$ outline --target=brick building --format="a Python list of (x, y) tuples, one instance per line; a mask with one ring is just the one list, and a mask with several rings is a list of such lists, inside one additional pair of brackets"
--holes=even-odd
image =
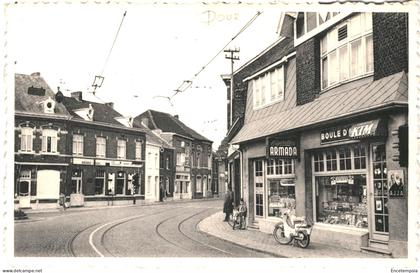
[(135, 118), (135, 122), (141, 122), (151, 130), (158, 131), (159, 135), (167, 141), (174, 150), (174, 161), (176, 162), (175, 171), (175, 177), (173, 199), (200, 198), (213, 196), (211, 171), (212, 163), (212, 142), (199, 134), (187, 126), (179, 120), (178, 116), (173, 116), (169, 114), (152, 110), (148, 110), (141, 114)]
[(227, 136), (231, 145), (236, 145), (238, 163), (229, 169), (230, 181), (241, 180), (239, 192), (248, 202), (250, 223), (259, 227), (261, 231), (271, 232), (282, 213), (292, 210), (299, 216), (306, 216), (315, 222), (312, 240), (357, 250), (371, 251), (403, 258), (407, 255), (407, 201), (408, 169), (406, 149), (408, 141), (408, 15), (403, 13), (329, 13), (299, 12), (282, 14), (279, 26), (280, 39), (275, 43), (235, 72), (237, 85), (246, 85), (233, 93), (240, 92), (245, 107), (239, 106), (232, 113), (242, 113), (243, 125), (235, 129), (234, 122), (230, 129), (234, 132)]
[(56, 96), (38, 72), (30, 75), (15, 74), (15, 176), (14, 183), (15, 207), (24, 208), (56, 207), (60, 193), (64, 192), (66, 185), (66, 179), (69, 165), (71, 164), (67, 149), (70, 141), (68, 131), (68, 122), (71, 116), (62, 103), (60, 95)]

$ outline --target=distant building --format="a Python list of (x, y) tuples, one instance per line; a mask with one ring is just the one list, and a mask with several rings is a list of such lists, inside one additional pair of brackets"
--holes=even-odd
[(213, 196), (212, 187), (212, 158), (211, 154), (212, 150), (212, 142), (199, 134), (181, 122), (177, 116), (173, 116), (169, 114), (152, 110), (148, 110), (135, 118), (135, 122), (141, 122), (151, 130), (159, 130), (160, 136), (166, 140), (174, 149), (175, 154), (174, 159), (176, 163), (175, 172), (175, 178), (173, 199), (184, 199), (209, 197)]

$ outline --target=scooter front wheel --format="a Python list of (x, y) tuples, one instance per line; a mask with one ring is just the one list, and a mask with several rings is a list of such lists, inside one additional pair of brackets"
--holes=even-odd
[(276, 225), (275, 229), (273, 231), (273, 235), (276, 241), (281, 244), (283, 245), (287, 245), (288, 244), (292, 241), (292, 236), (288, 237), (285, 235), (284, 228), (283, 224), (278, 224), (280, 225)]
[(299, 238), (303, 238), (297, 240), (297, 244), (302, 248), (304, 248), (308, 247), (308, 246), (310, 242), (310, 236), (306, 234), (303, 232), (298, 232)]

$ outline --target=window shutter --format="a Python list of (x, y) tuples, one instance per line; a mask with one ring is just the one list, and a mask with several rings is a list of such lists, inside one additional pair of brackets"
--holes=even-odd
[(57, 137), (55, 136), (53, 137), (51, 137), (51, 152), (55, 152), (53, 153), (57, 152)]
[(27, 135), (26, 135), (22, 133), (21, 136), (21, 149), (22, 151), (26, 151), (27, 149), (26, 145), (27, 141)]
[(48, 136), (44, 135), (42, 137), (42, 152), (47, 152), (47, 137)]

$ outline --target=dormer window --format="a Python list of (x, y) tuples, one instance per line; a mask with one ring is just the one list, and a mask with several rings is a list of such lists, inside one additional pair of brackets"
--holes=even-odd
[(252, 81), (252, 85), (253, 95), (254, 109), (258, 109), (284, 100), (284, 66), (283, 65), (261, 75), (253, 80)]
[(135, 120), (131, 117), (117, 117), (114, 119), (123, 125), (123, 126), (132, 128), (133, 126), (133, 120)]
[(94, 110), (91, 104), (89, 104), (89, 107), (87, 112), (87, 116), (88, 120), (92, 121), (93, 120)]
[(94, 112), (94, 108), (93, 107), (90, 103), (88, 108), (83, 108), (75, 110), (74, 111), (77, 115), (87, 121), (93, 121)]
[(321, 88), (324, 90), (328, 88), (348, 81), (354, 79), (373, 74), (373, 50), (372, 27), (372, 13), (362, 13), (354, 16), (342, 23), (330, 29), (320, 41), (321, 51), (321, 72), (322, 84)]
[(55, 101), (53, 100), (49, 97), (48, 99), (43, 102), (43, 107), (44, 113), (48, 113), (50, 114), (54, 113), (55, 105)]

